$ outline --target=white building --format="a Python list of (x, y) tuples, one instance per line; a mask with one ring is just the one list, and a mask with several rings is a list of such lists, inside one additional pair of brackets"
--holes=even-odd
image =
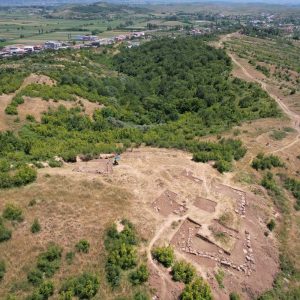
[(31, 53), (35, 51), (34, 46), (24, 46), (24, 48), (23, 48), (26, 53)]
[(44, 48), (47, 49), (53, 50), (57, 50), (62, 47), (62, 43), (61, 43), (57, 41), (48, 41), (44, 44)]

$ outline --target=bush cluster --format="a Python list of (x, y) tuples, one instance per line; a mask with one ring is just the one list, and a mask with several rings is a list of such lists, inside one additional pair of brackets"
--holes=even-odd
[(149, 276), (149, 272), (147, 266), (144, 264), (142, 264), (135, 270), (131, 272), (129, 276), (130, 282), (134, 285), (139, 285), (144, 283), (148, 280)]
[(252, 167), (257, 170), (273, 169), (271, 168), (273, 167), (284, 167), (284, 164), (278, 156), (271, 155), (267, 156), (261, 153), (257, 155), (257, 157), (253, 160), (252, 165)]
[(97, 293), (100, 285), (98, 277), (92, 274), (88, 273), (84, 273), (76, 277), (72, 278), (71, 278), (64, 282), (60, 290), (61, 299), (66, 300), (70, 300), (74, 298), (72, 297), (77, 297), (80, 299), (90, 299), (94, 297)]
[(280, 191), (272, 173), (271, 172), (267, 172), (263, 177), (261, 183), (261, 185), (267, 189), (267, 190), (272, 191), (275, 195), (279, 195), (280, 193)]
[(126, 220), (123, 220), (124, 229), (120, 232), (118, 232), (115, 225), (109, 228), (106, 233), (105, 246), (108, 253), (105, 269), (106, 273), (106, 277), (109, 283), (112, 287), (116, 287), (120, 285), (121, 275), (121, 270), (128, 270), (134, 268), (137, 264), (137, 255), (135, 245), (136, 247), (138, 243), (138, 239), (136, 235), (135, 229), (132, 223)]
[(166, 267), (171, 267), (174, 261), (174, 251), (172, 247), (170, 246), (166, 247), (158, 247), (152, 250), (152, 256), (159, 262)]
[(0, 243), (3, 242), (7, 241), (7, 240), (11, 239), (12, 233), (12, 231), (6, 227), (2, 218), (0, 216)]
[(12, 175), (8, 172), (0, 172), (0, 188), (6, 188), (17, 187), (28, 184), (35, 181), (37, 176), (37, 171), (31, 167), (27, 166), (28, 165), (24, 165), (17, 168), (16, 169), (14, 174)]
[(90, 245), (88, 241), (86, 240), (80, 240), (75, 246), (75, 247), (78, 252), (87, 253), (89, 252)]
[(54, 244), (50, 244), (52, 245), (49, 245), (46, 251), (42, 253), (38, 256), (37, 264), (37, 268), (47, 277), (52, 277), (57, 270), (59, 269), (61, 260), (62, 252), (62, 248)]
[(58, 246), (54, 244), (50, 244), (45, 252), (43, 252), (38, 256), (37, 261), (36, 268), (35, 268), (29, 272), (27, 277), (28, 281), (34, 285), (38, 285), (42, 282), (44, 277), (51, 278), (60, 267), (62, 253), (62, 249)]
[(172, 268), (172, 272), (173, 280), (182, 282), (186, 284), (189, 284), (194, 278), (196, 274), (196, 270), (195, 269), (191, 264), (184, 261), (177, 261), (179, 262), (175, 262)]
[(296, 202), (294, 206), (296, 210), (300, 210), (300, 181), (292, 178), (286, 178), (284, 182), (284, 186), (287, 190), (291, 191), (294, 197), (296, 198)]
[(28, 72), (24, 70), (17, 68), (19, 69), (13, 68), (2, 68), (1, 66), (0, 75), (0, 95), (3, 94), (8, 94), (14, 92), (18, 89), (19, 89), (23, 81), (28, 74)]
[(62, 167), (63, 163), (62, 161), (54, 160), (55, 159), (50, 159), (48, 163), (51, 168), (55, 168)]
[(54, 294), (54, 286), (52, 282), (48, 281), (45, 281), (40, 284), (40, 285), (33, 293), (33, 294), (27, 297), (26, 300), (46, 300)]
[(185, 286), (184, 290), (181, 295), (180, 299), (183, 300), (200, 300), (198, 299), (205, 300), (212, 300), (213, 298), (210, 287), (209, 286), (202, 278), (198, 277), (194, 280), (194, 281)]
[(24, 219), (22, 211), (23, 210), (14, 204), (10, 203), (8, 204), (6, 204), (2, 215), (5, 219), (12, 221), (22, 222)]

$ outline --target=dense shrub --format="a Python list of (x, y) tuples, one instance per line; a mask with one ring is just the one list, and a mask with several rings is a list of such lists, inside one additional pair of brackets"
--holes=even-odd
[(130, 282), (134, 285), (138, 285), (143, 283), (147, 281), (149, 277), (149, 273), (148, 269), (146, 265), (142, 264), (135, 270), (131, 272), (129, 276)]
[(19, 186), (28, 184), (36, 180), (37, 174), (36, 170), (28, 166), (21, 166), (17, 171), (14, 177), (13, 176), (14, 184), (15, 186)]
[(105, 247), (108, 253), (105, 269), (106, 271), (106, 277), (109, 283), (112, 287), (116, 287), (120, 284), (121, 274), (121, 270), (126, 270), (134, 268), (137, 264), (137, 255), (135, 247), (138, 243), (138, 240), (136, 234), (135, 229), (132, 223), (126, 220), (123, 220), (124, 229), (120, 232), (118, 232), (115, 225), (109, 228), (106, 233), (105, 243)]
[(296, 199), (296, 202), (294, 206), (296, 210), (300, 210), (300, 181), (292, 178), (286, 178), (284, 181), (284, 186), (287, 190), (291, 191), (293, 195)]
[(172, 272), (173, 280), (178, 281), (180, 281), (186, 284), (190, 283), (194, 278), (196, 274), (196, 270), (195, 269), (191, 264), (184, 261), (178, 261), (180, 262), (175, 262), (172, 268)]
[(181, 295), (180, 299), (183, 300), (211, 300), (213, 299), (211, 291), (209, 285), (201, 278), (196, 278), (193, 282), (185, 286), (185, 288)]
[(36, 233), (40, 232), (41, 228), (41, 226), (37, 218), (36, 218), (31, 226), (31, 231), (32, 233)]
[(275, 221), (273, 220), (275, 219), (272, 219), (268, 222), (267, 226), (270, 231), (273, 231), (276, 225)]
[(5, 113), (9, 115), (18, 115), (18, 111), (16, 106), (12, 104), (8, 105), (5, 109)]
[(173, 263), (174, 259), (174, 251), (172, 247), (168, 246), (169, 247), (158, 247), (154, 249), (153, 248), (152, 255), (155, 259), (166, 267), (170, 267)]
[(242, 298), (239, 296), (240, 295), (235, 292), (231, 292), (229, 296), (229, 299), (232, 300), (239, 300)]
[(0, 283), (3, 278), (5, 274), (6, 270), (6, 265), (4, 260), (0, 260)]
[[(197, 137), (221, 132), (244, 120), (280, 115), (275, 103), (257, 84), (245, 82), (239, 79), (230, 77), (232, 65), (230, 59), (222, 49), (215, 49), (207, 45), (202, 38), (161, 39), (144, 44), (135, 49), (121, 48), (119, 55), (101, 54), (90, 51), (81, 51), (75, 62), (73, 54), (66, 52), (58, 54), (46, 52), (37, 56), (22, 58), (25, 67), (19, 69), (17, 77), (23, 79), (25, 73), (36, 72), (47, 75), (56, 80), (57, 84), (53, 86), (37, 84), (30, 84), (17, 93), (12, 102), (6, 109), (17, 114), (17, 105), (23, 102), (23, 96), (40, 97), (47, 99), (75, 101), (77, 96), (105, 105), (104, 109), (95, 111), (92, 119), (83, 113), (82, 104), (69, 110), (61, 106), (57, 109), (51, 109), (42, 116), (41, 122), (31, 122), (22, 127), (18, 134), (0, 133), (1, 157), (8, 160), (9, 165), (14, 165), (14, 172), (23, 164), (49, 161), (55, 156), (60, 156), (67, 162), (75, 162), (77, 154), (92, 158), (99, 153), (120, 152), (133, 145), (145, 144), (160, 147), (184, 149), (193, 153), (195, 161), (206, 162), (210, 160), (216, 161), (219, 170), (226, 171), (233, 160), (237, 160), (244, 156), (246, 150), (239, 141), (228, 140), (211, 143), (200, 142)], [(6, 170), (0, 172), (0, 189), (24, 185), (36, 180), (36, 173), (24, 178), (16, 178)], [(67, 59), (60, 62), (64, 65), (64, 73), (54, 67), (53, 62), (56, 56)], [(101, 63), (108, 72), (106, 76), (99, 76), (95, 63)], [(4, 81), (4, 87), (9, 83), (7, 71), (3, 71)], [(112, 71), (119, 71), (119, 76), (109, 75)], [(86, 59), (94, 63), (86, 64)]]
[(38, 269), (34, 269), (32, 270), (27, 274), (27, 278), (28, 282), (29, 282), (35, 286), (39, 286), (43, 281), (43, 273)]
[(100, 285), (99, 283), (99, 279), (95, 275), (88, 273), (83, 273), (83, 274), (73, 278), (68, 279), (62, 286), (60, 290), (60, 294), (62, 297), (62, 299), (72, 299), (74, 296), (79, 298), (80, 299), (90, 299), (94, 297), (97, 293)]
[(246, 154), (246, 149), (242, 145), (242, 144), (239, 140), (227, 139), (222, 139), (219, 143), (204, 142), (198, 143), (195, 147), (196, 149), (198, 148), (199, 150), (192, 150), (194, 154), (193, 155), (193, 160), (199, 162), (216, 161), (214, 167), (221, 173), (230, 171), (232, 167), (231, 163), (233, 159), (238, 160), (242, 158)]
[(63, 166), (63, 162), (61, 161), (56, 160), (52, 159), (51, 158), (48, 163), (51, 168), (61, 167)]
[(88, 241), (86, 240), (80, 240), (75, 246), (75, 247), (78, 252), (87, 253), (89, 252), (90, 245)]
[(39, 286), (38, 291), (41, 296), (42, 294), (42, 298), (44, 299), (48, 299), (51, 295), (52, 296), (54, 292), (54, 286), (52, 282), (48, 281), (47, 281), (45, 282), (44, 282)]
[(147, 293), (140, 291), (138, 292), (136, 292), (133, 297), (133, 300), (150, 300), (150, 298)]
[(12, 175), (8, 172), (0, 172), (0, 188), (7, 188), (16, 187), (29, 184), (30, 183), (36, 180), (37, 174), (36, 170), (28, 166), (24, 165), (19, 167), (15, 170), (15, 171), (14, 175)]
[(3, 218), (4, 218), (8, 220), (22, 222), (24, 218), (22, 212), (21, 208), (20, 208), (14, 204), (10, 203), (11, 204), (6, 204), (3, 213)]
[(69, 251), (71, 252), (67, 252), (66, 255), (66, 260), (69, 265), (72, 264), (73, 260), (74, 260), (75, 254), (73, 251)]
[(12, 233), (12, 231), (6, 227), (1, 217), (0, 218), (0, 243), (8, 240), (11, 239)]
[(54, 244), (52, 244), (48, 246), (47, 250), (39, 255), (37, 262), (37, 267), (40, 271), (44, 273), (46, 277), (52, 277), (57, 270), (59, 269), (61, 260), (62, 250), (60, 247)]
[(270, 169), (273, 167), (284, 167), (284, 163), (281, 161), (279, 157), (273, 155), (265, 156), (261, 153), (257, 155), (257, 157), (253, 160), (252, 165), (252, 167), (257, 170), (261, 170)]
[(26, 120), (31, 122), (35, 122), (36, 121), (34, 116), (30, 114), (26, 115)]
[(215, 168), (221, 173), (228, 172), (232, 169), (232, 167), (231, 163), (224, 160), (219, 160), (215, 162), (214, 167)]
[(272, 173), (268, 172), (263, 176), (261, 183), (262, 186), (266, 188), (266, 189), (271, 191), (275, 193), (275, 194), (279, 194), (280, 192), (277, 185), (276, 181), (275, 181)]
[(14, 92), (18, 89), (19, 89), (23, 81), (28, 74), (28, 71), (23, 69), (13, 68), (2, 68), (1, 66), (0, 73), (0, 95), (4, 93), (4, 94), (8, 94)]
[(110, 286), (114, 288), (119, 286), (120, 285), (121, 277), (121, 268), (117, 265), (112, 264), (108, 262), (107, 262), (105, 267), (106, 277), (107, 281), (109, 282)]
[(25, 299), (27, 300), (46, 300), (54, 294), (54, 287), (53, 283), (49, 281), (44, 281), (46, 282), (42, 282), (41, 284), (34, 293), (30, 296)]

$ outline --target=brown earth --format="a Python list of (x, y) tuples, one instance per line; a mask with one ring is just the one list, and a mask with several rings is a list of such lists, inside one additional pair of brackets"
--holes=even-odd
[[(278, 269), (277, 250), (272, 238), (264, 236), (265, 223), (273, 213), (266, 202), (248, 191), (246, 215), (233, 211), (240, 197), (231, 197), (236, 193), (234, 189), (231, 194), (215, 189), (215, 178), (220, 183), (224, 182), (230, 191), (230, 181), (226, 176), (218, 174), (210, 165), (196, 163), (191, 160), (191, 155), (182, 151), (147, 148), (140, 148), (123, 154), (119, 166), (114, 167), (112, 173), (104, 175), (78, 172), (74, 171), (84, 163), (90, 168), (92, 164), (80, 162), (72, 164), (66, 164), (61, 168), (48, 168), (40, 169), (37, 182), (21, 189), (0, 192), (1, 201), (0, 210), (6, 202), (17, 202), (24, 209), (25, 221), (14, 229), (12, 240), (0, 245), (5, 254), (5, 258), (9, 263), (8, 274), (3, 283), (4, 293), (9, 288), (12, 281), (25, 280), (26, 272), (39, 252), (49, 241), (55, 241), (69, 251), (79, 238), (88, 238), (91, 242), (91, 253), (85, 258), (77, 257), (75, 265), (81, 269), (98, 267), (103, 263), (103, 246), (102, 239), (104, 227), (113, 220), (127, 217), (135, 223), (143, 239), (147, 240), (145, 247), (152, 276), (150, 282), (155, 295), (163, 299), (176, 299), (184, 286), (173, 283), (168, 270), (161, 267), (151, 258), (151, 249), (158, 244), (174, 244), (178, 257), (194, 262), (198, 272), (211, 281), (216, 268), (225, 268), (226, 276), (232, 280), (221, 291), (214, 287), (214, 294), (224, 298), (233, 288), (242, 294), (245, 299), (251, 299), (251, 293), (256, 294), (270, 288), (274, 275)], [(184, 251), (177, 244), (177, 236), (181, 236), (184, 226), (189, 228), (187, 221), (178, 227), (188, 215), (197, 224), (193, 236), (193, 244), (197, 249), (215, 253), (221, 256), (220, 251), (235, 264), (246, 264), (246, 256), (243, 250), (246, 246), (245, 230), (250, 232), (255, 265), (254, 270), (239, 271), (207, 258), (199, 257)], [(215, 226), (218, 218), (227, 210), (231, 210), (240, 223), (239, 232), (229, 237), (231, 255), (226, 254), (228, 247), (215, 238), (210, 226)], [(208, 212), (195, 206), (194, 202), (197, 197), (208, 198), (217, 203), (214, 212)], [(42, 226), (42, 232), (34, 236), (28, 231), (34, 217), (38, 217)], [(55, 276), (54, 282), (59, 286), (59, 282), (71, 272), (75, 272), (74, 266), (64, 268)], [(169, 214), (163, 214), (153, 209), (153, 201), (160, 200)], [(103, 293), (95, 299), (112, 299), (104, 282)], [(178, 215), (174, 209), (174, 198), (179, 205), (187, 208)], [(28, 201), (33, 198), (38, 199), (38, 205), (28, 208)], [(257, 205), (262, 206), (260, 215), (252, 213), (251, 209)], [(195, 181), (183, 175), (185, 171), (200, 180)], [(17, 249), (21, 249), (26, 255), (16, 255)], [(229, 230), (220, 226), (222, 232), (228, 234)], [(93, 168), (97, 167), (97, 161), (93, 161)], [(188, 232), (184, 232), (184, 238), (188, 238)], [(7, 251), (10, 247), (16, 249), (16, 251)], [(265, 272), (257, 265), (261, 263)], [(206, 239), (200, 238), (199, 233)]]
[[(147, 256), (151, 274), (149, 282), (153, 295), (165, 300), (177, 299), (184, 286), (172, 281), (169, 271), (159, 265), (152, 259), (151, 250), (157, 245), (171, 244), (175, 247), (177, 259), (184, 259), (193, 263), (198, 271), (211, 285), (216, 299), (228, 299), (228, 294), (232, 291), (238, 291), (244, 299), (252, 299), (264, 291), (270, 289), (275, 275), (278, 270), (278, 248), (274, 235), (265, 236), (266, 224), (271, 218), (280, 218), (279, 214), (274, 210), (271, 199), (257, 184), (260, 175), (252, 169), (249, 164), (259, 151), (275, 153), (285, 161), (289, 173), (295, 174), (300, 168), (294, 154), (299, 154), (298, 115), (289, 108), (289, 104), (270, 91), (271, 94), (290, 119), (266, 119), (245, 123), (223, 134), (224, 138), (238, 135), (248, 147), (248, 154), (237, 163), (232, 173), (221, 175), (211, 165), (192, 162), (190, 154), (182, 151), (166, 149), (140, 148), (123, 154), (119, 166), (113, 167), (113, 171), (106, 174), (94, 174), (97, 172), (75, 172), (76, 168), (82, 167), (82, 162), (66, 164), (61, 168), (40, 168), (37, 182), (25, 187), (0, 192), (0, 211), (7, 202), (15, 202), (23, 208), (25, 222), (13, 225), (13, 237), (10, 241), (0, 244), (0, 251), (7, 262), (7, 272), (0, 291), (0, 298), (7, 294), (13, 283), (16, 294), (22, 296), (26, 294), (26, 273), (34, 264), (36, 257), (49, 241), (53, 241), (64, 247), (64, 254), (73, 249), (76, 242), (83, 237), (91, 242), (91, 251), (87, 256), (76, 255), (74, 264), (68, 266), (64, 261), (60, 270), (54, 277), (55, 286), (59, 288), (63, 279), (82, 270), (91, 270), (97, 272), (101, 278), (101, 291), (94, 299), (114, 299), (118, 292), (112, 293), (106, 282), (103, 271), (104, 267), (103, 233), (107, 225), (124, 217), (133, 221), (137, 228), (142, 239), (142, 247), (143, 256)], [(258, 82), (269, 92), (269, 86), (255, 76), (236, 57), (236, 69), (246, 78)], [(274, 129), (281, 129), (289, 125), (296, 130), (288, 134), (283, 140), (275, 141), (269, 136)], [(37, 216), (42, 226), (42, 231), (34, 236), (30, 232), (30, 226)], [(211, 200), (216, 203), (213, 211), (206, 201), (203, 209), (199, 209), (194, 200), (198, 198)], [(225, 274), (223, 290), (218, 285), (214, 275), (220, 269), (224, 270)], [(159, 198), (167, 214), (162, 214), (153, 208), (153, 204)], [(185, 207), (181, 214), (174, 213), (173, 202)], [(229, 224), (222, 225), (221, 220), (228, 212), (232, 215)], [(298, 240), (297, 227), (293, 227), (290, 233), (294, 240)], [(166, 196), (165, 191), (171, 191), (176, 194), (176, 201)], [(295, 242), (293, 248), (296, 257), (299, 257), (299, 243)], [(102, 163), (92, 165), (83, 163), (94, 169), (104, 168)], [(131, 289), (130, 285), (124, 284), (122, 292), (129, 293)], [(38, 203), (30, 208), (28, 204), (33, 198)], [(216, 140), (215, 136), (202, 138)]]

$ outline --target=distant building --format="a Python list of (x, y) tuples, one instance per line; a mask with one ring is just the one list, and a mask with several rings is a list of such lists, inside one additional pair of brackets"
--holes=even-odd
[(114, 43), (114, 39), (112, 38), (104, 38), (99, 40), (101, 46), (102, 45), (110, 45)]
[(133, 42), (135, 41), (132, 41), (128, 42), (127, 48), (131, 49), (131, 48), (135, 47), (139, 47), (140, 46), (140, 42), (139, 41)]
[(125, 35), (118, 35), (120, 36), (116, 36), (115, 39), (116, 42), (120, 42), (126, 40), (127, 38), (127, 36)]
[(25, 53), (24, 49), (14, 46), (8, 48), (8, 52), (12, 55), (20, 55)]
[(97, 36), (87, 35), (79, 35), (75, 37), (75, 40), (80, 41), (94, 41), (98, 40), (98, 37)]
[(136, 38), (141, 38), (145, 36), (145, 32), (133, 32), (131, 35), (131, 37)]
[(11, 56), (9, 55), (11, 54), (7, 51), (0, 51), (0, 58), (3, 58)]
[(34, 48), (35, 53), (36, 52), (40, 52), (42, 50), (42, 46), (38, 45), (35, 45)]
[(35, 51), (34, 46), (24, 46), (24, 48), (23, 48), (26, 53), (31, 53)]
[(59, 50), (57, 49), (61, 48), (62, 45), (63, 44), (57, 41), (48, 41), (44, 44), (44, 48), (46, 49), (53, 50)]

